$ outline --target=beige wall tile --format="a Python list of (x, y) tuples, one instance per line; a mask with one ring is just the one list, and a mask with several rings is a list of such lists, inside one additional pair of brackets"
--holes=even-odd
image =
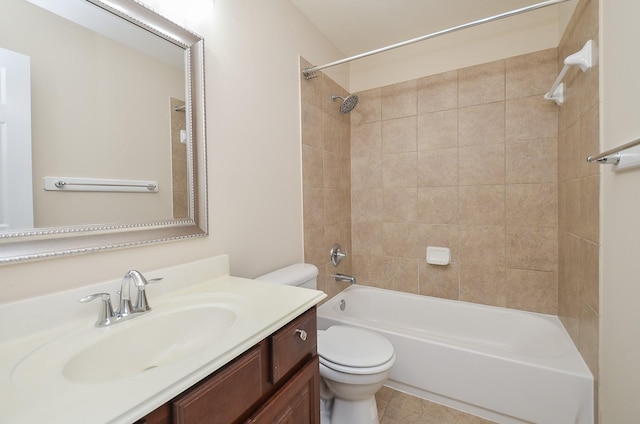
[(576, 236), (572, 234), (566, 234), (562, 237), (563, 243), (563, 259), (564, 259), (562, 279), (560, 283), (573, 293), (579, 294), (581, 290), (583, 274), (583, 266), (581, 263), (581, 240)]
[(458, 151), (459, 155), (459, 183), (461, 186), (466, 185), (496, 185), (505, 183), (505, 144), (492, 144), (487, 145), (460, 147)]
[(352, 227), (352, 242), (353, 246), (352, 251), (353, 254), (362, 253), (360, 254), (383, 255), (382, 230), (382, 222), (353, 222)]
[(419, 257), (418, 242), (419, 237), (417, 224), (411, 223), (383, 223), (382, 228), (383, 255), (387, 256), (408, 258), (415, 259)]
[(423, 151), (418, 151), (418, 187), (453, 186), (458, 186), (458, 151), (456, 147), (451, 149), (447, 149)]
[(592, 310), (587, 305), (583, 303), (580, 310), (579, 335), (579, 341), (578, 348), (585, 362), (591, 371), (595, 376), (599, 376), (599, 346), (598, 342), (599, 338), (599, 318), (597, 313)]
[[(563, 81), (564, 87), (564, 103), (558, 110), (559, 120), (562, 124), (558, 126), (563, 130), (576, 123), (580, 116), (580, 105), (574, 88), (577, 86), (577, 81), (581, 76), (581, 72), (573, 73), (575, 72), (568, 72)], [(570, 53), (571, 54), (580, 49), (578, 47), (576, 50)]]
[(580, 240), (580, 244), (579, 263), (582, 271), (579, 283), (579, 292), (583, 301), (594, 311), (599, 311), (599, 245), (585, 240)]
[(364, 254), (352, 254), (353, 268), (353, 272), (357, 279), (357, 283), (368, 286), (384, 288), (384, 267), (383, 256)]
[(487, 186), (460, 186), (458, 190), (459, 202), (459, 222), (463, 225), (479, 225), (504, 226), (505, 220), (505, 185), (489, 185)]
[(339, 184), (339, 188), (345, 189), (349, 189), (352, 187), (351, 174), (351, 161), (349, 157), (341, 156), (339, 160), (341, 164), (341, 179)]
[(382, 180), (384, 188), (398, 188), (417, 187), (417, 152), (410, 153), (388, 154), (382, 156)]
[(350, 115), (347, 119), (343, 119), (339, 124), (340, 140), (340, 154), (346, 158), (349, 158), (351, 154), (351, 136)]
[(545, 184), (527, 184), (507, 185), (506, 190), (506, 225), (533, 226), (556, 228), (558, 223), (558, 201), (557, 184), (551, 183)]
[(323, 189), (309, 188), (305, 188), (303, 192), (303, 214), (304, 228), (308, 229), (320, 227), (324, 225), (324, 209), (325, 195)]
[(353, 125), (351, 132), (351, 157), (370, 156), (378, 156), (381, 154), (382, 138), (381, 121), (354, 126)]
[(556, 137), (558, 133), (557, 115), (558, 111), (557, 105), (553, 102), (547, 101), (541, 96), (532, 96), (532, 97), (513, 99), (507, 101), (506, 106), (506, 141), (513, 141)]
[[(580, 107), (580, 113), (582, 117), (595, 105), (599, 104), (599, 67), (596, 62), (595, 66), (585, 73), (578, 80), (579, 86), (578, 96)], [(594, 38), (597, 45), (598, 36), (597, 35)]]
[(323, 169), (323, 152), (322, 150), (305, 145), (302, 146), (303, 176), (303, 188), (324, 188)]
[(446, 266), (440, 266), (428, 264), (424, 261), (420, 261), (419, 290), (419, 294), (429, 296), (458, 300), (459, 298), (459, 264), (450, 264)]
[(337, 154), (341, 154), (340, 134), (341, 130), (341, 122), (340, 120), (326, 114), (325, 113), (323, 125), (324, 131), (323, 138), (324, 136), (324, 150), (330, 152)]
[(580, 176), (582, 177), (586, 177), (600, 174), (600, 168), (598, 164), (594, 163), (590, 163), (586, 161), (587, 157), (597, 154), (600, 150), (599, 123), (599, 104), (595, 104), (592, 109), (586, 112), (580, 120), (580, 151), (579, 155), (581, 160), (580, 163), (582, 164)]
[(459, 70), (459, 106), (462, 107), (505, 100), (505, 62), (501, 60), (480, 65), (470, 67)]
[(452, 187), (431, 187), (418, 189), (418, 221), (422, 223), (437, 224), (458, 224), (458, 188), (454, 186)]
[(417, 144), (418, 150), (428, 150), (458, 147), (458, 109), (442, 111), (422, 114), (417, 117)]
[(350, 194), (349, 190), (341, 189), (324, 189), (324, 216), (325, 220), (324, 224), (325, 226), (348, 222), (350, 219), (350, 214), (346, 213), (347, 209), (350, 210)]
[(356, 126), (361, 125), (366, 123), (377, 122), (381, 121), (382, 99), (382, 88), (375, 88), (357, 93), (359, 100), (358, 104), (354, 110), (349, 114), (351, 118), (351, 124)]
[(505, 268), (486, 265), (470, 265), (462, 263), (460, 266), (460, 300), (496, 306), (506, 306), (506, 275)]
[(417, 188), (394, 188), (392, 189), (383, 189), (383, 222), (415, 223), (418, 217), (417, 198)]
[(459, 146), (466, 146), (504, 143), (505, 139), (505, 102), (495, 102), (493, 103), (483, 104), (459, 109), (459, 135), (458, 142)]
[(540, 183), (557, 183), (558, 157), (558, 145), (556, 137), (553, 138), (539, 139), (507, 143), (505, 147), (506, 151), (506, 182), (513, 184)]
[(384, 287), (393, 290), (417, 294), (418, 292), (418, 271), (419, 265), (417, 259), (413, 259), (396, 257), (388, 257), (383, 257), (384, 271)]
[(584, 159), (581, 154), (580, 139), (580, 125), (578, 121), (576, 123), (568, 127), (566, 132), (560, 135), (558, 150), (558, 155), (559, 171), (559, 181), (566, 181), (570, 179), (575, 179), (580, 177), (583, 166), (582, 162)]
[(325, 150), (323, 157), (323, 164), (324, 188), (329, 189), (336, 189), (340, 188), (343, 177), (342, 172), (342, 157), (338, 154), (330, 152)]
[(302, 104), (302, 143), (306, 145), (322, 149), (324, 148), (323, 131), (324, 131), (322, 110), (310, 105), (306, 104)]
[(418, 114), (458, 108), (458, 71), (451, 71), (418, 79)]
[(563, 190), (564, 205), (560, 208), (565, 219), (565, 224), (564, 229), (574, 234), (578, 234), (579, 230), (581, 215), (581, 187), (580, 180), (570, 180), (561, 185)]
[(576, 346), (577, 348), (579, 345), (580, 305), (579, 294), (570, 290), (565, 286), (559, 283), (558, 292), (558, 315), (562, 323)]
[(416, 115), (415, 116), (400, 118), (382, 121), (382, 154), (388, 154), (408, 152), (413, 152), (417, 151), (417, 128)]
[(580, 235), (587, 240), (597, 243), (599, 242), (599, 201), (600, 179), (598, 174), (593, 176), (580, 179), (580, 219), (578, 227)]
[(506, 98), (509, 99), (528, 96), (545, 94), (553, 84), (558, 73), (558, 55), (557, 48), (553, 48), (506, 59)]
[(382, 188), (382, 158), (379, 154), (375, 156), (365, 156), (352, 158), (351, 163), (351, 179), (352, 187), (357, 189), (364, 188)]
[(417, 115), (417, 80), (411, 80), (406, 82), (391, 85), (382, 88), (382, 120), (392, 119), (402, 117)]
[(309, 228), (304, 230), (304, 258), (305, 262), (313, 264), (319, 267), (326, 262), (326, 252), (324, 244), (324, 227), (317, 227), (315, 228)]
[(507, 268), (506, 273), (507, 301), (506, 307), (517, 309), (548, 314), (557, 314), (558, 308), (557, 304), (558, 300), (558, 273)]
[(351, 198), (351, 215), (353, 223), (364, 222), (382, 222), (383, 210), (383, 189), (352, 189)]
[(507, 226), (506, 231), (506, 258), (508, 267), (513, 268), (544, 271), (550, 271), (557, 272), (558, 248), (558, 240), (557, 229), (553, 228), (531, 227), (521, 227)]
[(475, 226), (461, 225), (459, 228), (459, 241), (458, 246), (461, 265), (475, 265), (501, 267), (505, 266), (505, 260), (506, 238), (504, 226)]

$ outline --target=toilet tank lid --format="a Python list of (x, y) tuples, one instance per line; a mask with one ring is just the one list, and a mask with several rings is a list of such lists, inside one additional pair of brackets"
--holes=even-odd
[(276, 270), (272, 272), (256, 277), (256, 280), (264, 281), (278, 284), (293, 285), (300, 285), (317, 277), (318, 273), (318, 269), (315, 265), (306, 263), (298, 263), (282, 268)]

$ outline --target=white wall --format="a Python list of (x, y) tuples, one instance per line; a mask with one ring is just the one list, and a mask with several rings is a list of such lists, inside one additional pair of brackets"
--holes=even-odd
[[(608, 167), (603, 166), (601, 190), (601, 246), (600, 343), (600, 403), (602, 424), (612, 424), (636, 422), (640, 416), (640, 187), (640, 169), (618, 174), (607, 171)], [(639, 38), (637, 24), (640, 14), (640, 3), (636, 0), (619, 0), (614, 2), (601, 0), (601, 52), (601, 144), (604, 151), (640, 137), (639, 105), (640, 90), (638, 42)]]
[(443, 72), (529, 53), (558, 46), (561, 36), (578, 1), (573, 0), (560, 5), (545, 8), (459, 31), (356, 61), (351, 63), (351, 91), (354, 92), (418, 78)]
[[(209, 175), (209, 210), (210, 236), (206, 238), (35, 262), (0, 267), (0, 303), (120, 277), (130, 269), (151, 270), (223, 253), (230, 253), (232, 273), (239, 276), (255, 276), (279, 266), (303, 260), (299, 78), (299, 54), (317, 62), (335, 60), (341, 56), (298, 11), (288, 0), (217, 0), (212, 14), (190, 16), (190, 28), (205, 37), (206, 61)], [(155, 0), (151, 6), (157, 9), (173, 0)]]

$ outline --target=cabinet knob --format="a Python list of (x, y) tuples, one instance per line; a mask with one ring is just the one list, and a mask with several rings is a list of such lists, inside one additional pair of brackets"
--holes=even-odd
[(301, 340), (306, 341), (308, 335), (306, 331), (301, 329), (296, 329), (295, 332), (299, 336)]

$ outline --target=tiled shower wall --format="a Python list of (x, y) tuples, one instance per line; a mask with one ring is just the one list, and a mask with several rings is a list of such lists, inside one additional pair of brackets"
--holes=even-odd
[[(560, 70), (565, 57), (580, 50), (588, 38), (598, 41), (598, 0), (580, 0), (558, 49), (552, 49), (362, 92), (358, 106), (348, 115), (340, 115), (330, 95), (346, 92), (325, 76), (302, 82), (305, 259), (321, 268), (320, 287), (332, 296), (343, 287), (327, 276), (336, 271), (329, 263), (328, 252), (335, 240), (347, 247), (351, 255), (336, 272), (354, 273), (360, 284), (559, 315), (598, 382), (599, 308), (599, 165), (585, 163), (586, 156), (599, 152), (599, 123), (598, 66), (585, 73), (571, 70), (565, 79), (565, 103), (561, 107), (542, 99)], [(426, 245), (451, 247), (453, 263), (445, 268), (426, 264), (424, 258)]]
[[(317, 78), (301, 81), (303, 190), (304, 254), (305, 262), (315, 264), (319, 270), (318, 284), (320, 289), (332, 295), (345, 288), (345, 283), (336, 282), (332, 275), (336, 273), (351, 274), (351, 206), (350, 115), (340, 113), (341, 100), (332, 101), (332, 95), (347, 96), (346, 91), (324, 74), (320, 74)], [(331, 266), (329, 253), (334, 243), (339, 243), (348, 256), (336, 267)], [(312, 65), (306, 61), (301, 59), (301, 70)]]
[[(408, 292), (553, 314), (557, 314), (558, 272), (557, 105), (542, 98), (558, 74), (557, 49), (551, 49), (361, 92), (359, 105), (351, 114), (352, 217), (353, 271), (361, 284)], [(447, 266), (428, 265), (425, 260), (426, 246), (443, 246), (451, 249), (452, 263)]]
[[(559, 169), (559, 309), (558, 314), (595, 378), (597, 387), (599, 372), (598, 362), (599, 334), (599, 205), (600, 171), (599, 165), (586, 163), (585, 157), (599, 153), (599, 69), (596, 65), (586, 73), (574, 69), (570, 71), (565, 79), (566, 102), (559, 108), (559, 143), (558, 147)], [(598, 0), (580, 0), (559, 46), (559, 60), (580, 50), (588, 39), (592, 39), (597, 45), (599, 30)]]

